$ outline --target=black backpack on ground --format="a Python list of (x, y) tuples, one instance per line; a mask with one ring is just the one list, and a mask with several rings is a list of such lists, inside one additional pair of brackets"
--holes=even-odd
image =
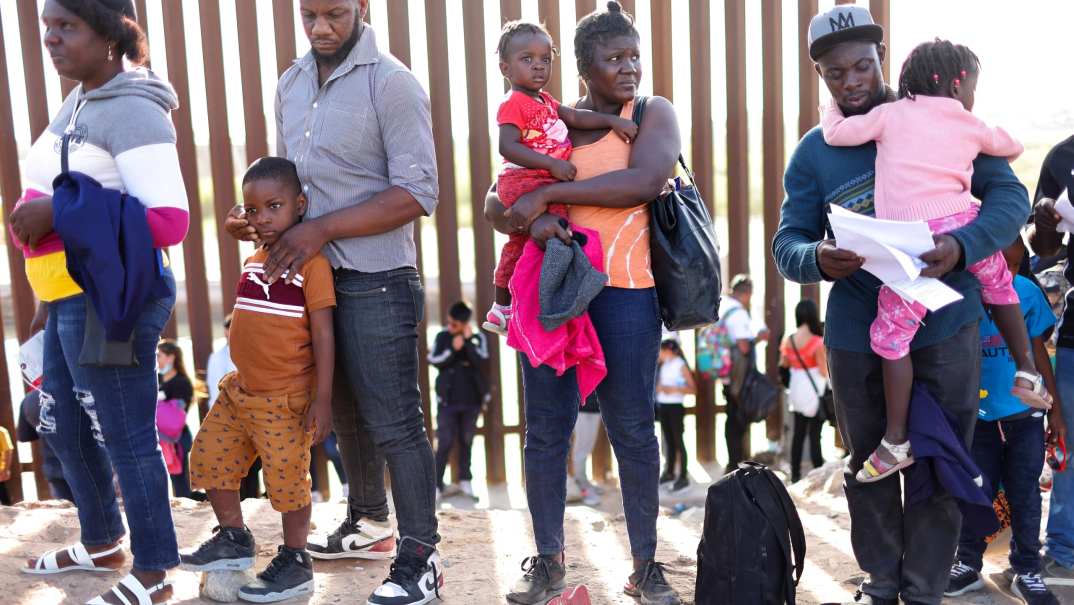
[(708, 489), (703, 534), (698, 549), (698, 566), (695, 601), (696, 605), (794, 605), (796, 587), (803, 571), (806, 547), (803, 529), (795, 507), (782, 483), (767, 467), (747, 461), (732, 473), (723, 477)]

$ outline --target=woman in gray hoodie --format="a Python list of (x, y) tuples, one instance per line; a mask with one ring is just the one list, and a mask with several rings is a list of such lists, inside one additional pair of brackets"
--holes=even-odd
[(136, 367), (94, 367), (79, 365), (86, 325), (87, 297), (67, 272), (63, 242), (53, 230), (52, 182), (60, 172), (61, 140), (67, 136), (70, 171), (89, 175), (104, 187), (128, 193), (144, 205), (154, 249), (181, 244), (189, 225), (186, 197), (169, 113), (178, 106), (173, 87), (139, 66), (146, 58), (145, 36), (136, 23), (133, 0), (46, 0), (43, 10), (44, 44), (59, 75), (78, 82), (45, 132), (33, 144), (22, 167), (25, 192), (7, 222), (26, 259), (26, 273), (41, 304), (33, 328), (45, 327), (44, 380), (41, 396), (40, 432), (50, 435), (78, 508), (81, 531), (80, 543), (46, 553), (30, 561), (24, 572), (36, 574), (118, 570), (126, 564), (121, 542), (125, 531), (112, 482), (113, 468), (123, 493), (134, 568), (115, 588), (92, 600), (90, 604), (166, 602), (173, 591), (166, 579), (167, 571), (180, 563), (168, 495), (168, 477), (157, 441), (155, 419), (157, 392), (154, 352), (175, 301), (175, 282), (164, 253), (160, 274), (170, 294), (149, 302), (139, 316), (132, 336)]

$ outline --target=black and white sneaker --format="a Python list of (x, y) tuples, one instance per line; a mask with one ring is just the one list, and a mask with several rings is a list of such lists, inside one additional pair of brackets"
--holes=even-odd
[(348, 517), (333, 533), (326, 535), (313, 535), (309, 537), (307, 548), (311, 556), (316, 559), (327, 560), (350, 558), (380, 560), (394, 558), (396, 551), (396, 543), (394, 529), (389, 521), (379, 522), (368, 519), (353, 521)]
[(187, 571), (201, 572), (206, 571), (241, 571), (253, 567), (256, 555), (254, 537), (248, 528), (218, 527), (213, 530), (214, 534), (211, 538), (195, 549), (180, 553), (180, 568)]
[(960, 561), (953, 565), (949, 573), (948, 585), (944, 593), (945, 596), (950, 597), (960, 596), (984, 588), (984, 583), (978, 571)]
[(550, 599), (559, 595), (566, 589), (565, 568), (558, 558), (543, 555), (530, 557), (523, 561), (521, 567), (525, 573), (514, 585), (506, 597), (507, 602), (522, 605), (528, 605), (545, 604)]
[(444, 585), (443, 571), (439, 556), (434, 547), (410, 537), (405, 537), (400, 541), (399, 554), (393, 564), (386, 580), (372, 593), (367, 601), (367, 605), (423, 605), (441, 597), (440, 592)]
[(1044, 581), (1039, 574), (1034, 573), (1032, 574), (1020, 574), (1016, 575), (1011, 586), (1011, 591), (1027, 605), (1058, 605), (1060, 603), (1054, 594), (1049, 590)]
[(276, 556), (258, 576), (255, 581), (239, 589), (238, 594), (239, 598), (245, 601), (259, 603), (270, 603), (305, 595), (313, 594), (314, 582), (311, 557), (305, 550), (297, 550), (280, 545)]

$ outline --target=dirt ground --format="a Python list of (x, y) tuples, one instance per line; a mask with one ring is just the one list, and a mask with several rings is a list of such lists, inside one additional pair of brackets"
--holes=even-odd
[[(486, 605), (504, 603), (503, 595), (520, 573), (519, 564), (532, 551), (532, 536), (527, 511), (451, 508), (450, 504), (438, 511), (446, 580), (445, 603)], [(50, 577), (30, 576), (17, 572), (25, 558), (78, 540), (78, 520), (73, 507), (47, 502), (0, 508), (0, 584), (15, 604), (83, 603), (119, 580), (118, 574), (100, 575), (77, 572)], [(851, 553), (845, 500), (831, 493), (830, 483), (819, 477), (793, 488), (807, 534), (807, 568), (798, 592), (800, 604), (809, 605), (849, 599), (861, 578)], [(568, 582), (586, 582), (596, 604), (633, 604), (634, 600), (622, 594), (622, 584), (631, 568), (624, 519), (613, 503), (601, 511), (579, 505), (567, 508), (565, 535), (568, 546)], [(696, 552), (704, 511), (695, 507), (675, 517), (665, 507), (659, 520), (658, 558), (668, 563), (669, 578), (688, 604), (693, 603)], [(316, 594), (306, 602), (315, 605), (360, 603), (385, 577), (390, 562), (348, 561), (316, 562)], [(209, 505), (176, 500), (172, 505), (181, 547), (193, 546), (209, 536), (215, 523)], [(247, 521), (258, 540), (259, 568), (267, 564), (281, 538), (278, 517), (264, 500), (244, 502)], [(198, 574), (174, 571), (171, 578), (176, 582), (176, 604), (213, 603), (198, 597)], [(987, 605), (1017, 603), (991, 583), (988, 592), (944, 603)], [(343, 513), (342, 503), (315, 504), (314, 522), (320, 528), (332, 528)], [(985, 575), (1001, 583), (1006, 556), (1000, 543), (989, 552)], [(703, 502), (704, 486), (699, 486), (684, 498), (688, 504)], [(1074, 604), (1074, 589), (1065, 589), (1061, 602)], [(617, 502), (619, 494), (609, 491), (604, 502)]]

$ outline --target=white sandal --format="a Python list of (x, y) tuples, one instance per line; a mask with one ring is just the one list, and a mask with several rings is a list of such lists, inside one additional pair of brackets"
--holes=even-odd
[[(26, 574), (39, 575), (46, 575), (57, 574), (72, 571), (114, 572), (119, 570), (106, 567), (99, 567), (93, 562), (97, 559), (107, 557), (120, 551), (122, 546), (121, 542), (109, 550), (90, 554), (83, 544), (77, 543), (65, 548), (51, 550), (38, 557), (33, 567), (22, 567), (21, 571)], [(62, 567), (58, 566), (57, 555), (62, 552), (66, 552), (73, 565)]]
[[(148, 588), (145, 587), (132, 573), (120, 580), (119, 584), (110, 590), (123, 605), (153, 605), (152, 595), (172, 585), (171, 581), (164, 581)], [(98, 596), (86, 603), (86, 605), (110, 605), (102, 596)], [(124, 587), (137, 599), (136, 603), (132, 603), (120, 588), (120, 586)]]
[(1043, 377), (1038, 373), (1033, 373), (1025, 371), (1016, 371), (1014, 380), (1023, 379), (1033, 383), (1033, 389), (1028, 389), (1023, 387), (1015, 386), (1011, 389), (1011, 394), (1018, 398), (1026, 405), (1032, 408), (1046, 410), (1050, 410), (1052, 405), (1052, 400), (1044, 385)]

